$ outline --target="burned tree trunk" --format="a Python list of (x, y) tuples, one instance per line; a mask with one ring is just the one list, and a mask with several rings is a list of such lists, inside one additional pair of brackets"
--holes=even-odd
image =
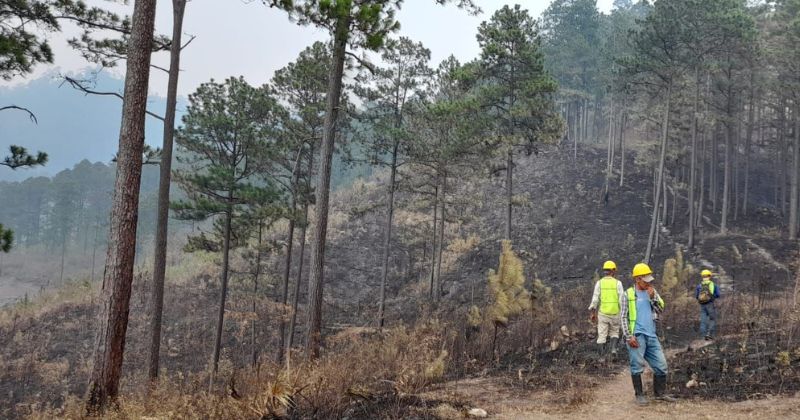
[(135, 2), (131, 25), (132, 29), (127, 48), (128, 54), (115, 186), (111, 212), (109, 240), (98, 317), (99, 323), (94, 345), (93, 366), (86, 398), (86, 409), (89, 414), (101, 414), (118, 396), (128, 319), (135, 253), (136, 235), (144, 137), (144, 128), (156, 1), (152, 0), (139, 0)]

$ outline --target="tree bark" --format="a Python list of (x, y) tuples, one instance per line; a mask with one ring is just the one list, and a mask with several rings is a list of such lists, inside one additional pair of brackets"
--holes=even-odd
[(613, 137), (614, 129), (614, 107), (613, 96), (612, 94), (610, 106), (609, 123), (608, 137), (607, 152), (607, 161), (606, 176), (604, 188), (604, 197), (606, 197), (609, 191), (609, 187), (613, 165), (613, 157), (612, 146), (614, 135)]
[(440, 217), (438, 239), (438, 247), (436, 253), (435, 282), (434, 280), (434, 301), (438, 302), (441, 295), (441, 275), (442, 259), (444, 244), (444, 234), (446, 222), (446, 196), (447, 174), (442, 172), (441, 179), (441, 196), (439, 201), (440, 211)]
[[(741, 141), (742, 123), (737, 114), (737, 121), (732, 142), (732, 188), (733, 221), (738, 221), (740, 184), (740, 160), (739, 145)], [(739, 108), (737, 107), (737, 113), (739, 112)]]
[(328, 218), (331, 168), (342, 87), (342, 80), (347, 43), (351, 18), (349, 14), (337, 19), (333, 43), (332, 62), (330, 73), (323, 136), (320, 152), (320, 168), (316, 191), (316, 216), (311, 245), (312, 249), (310, 260), (309, 307), (307, 324), (306, 357), (314, 360), (319, 356), (322, 339), (321, 333), (324, 271), (324, 263)]
[(695, 226), (695, 207), (696, 173), (697, 147), (697, 134), (698, 114), (700, 87), (700, 82), (699, 67), (695, 67), (695, 78), (696, 86), (694, 98), (691, 131), (690, 173), (689, 178), (690, 178), (688, 194), (688, 203), (689, 217), (687, 226), (688, 230), (688, 248), (693, 250), (695, 243), (694, 244)]
[(300, 286), (302, 282), (302, 274), (304, 263), (304, 258), (306, 238), (308, 218), (308, 205), (307, 202), (304, 206), (304, 223), (301, 229), (300, 240), (300, 246), (298, 267), (292, 305), (292, 314), (288, 332), (287, 344), (285, 350), (285, 359), (288, 365), (294, 341), (297, 314), (299, 307)]
[(430, 297), (431, 301), (435, 301), (435, 272), (437, 249), (438, 223), (439, 188), (439, 179), (437, 175), (435, 188), (435, 192), (433, 206), (433, 226), (432, 247), (430, 269)]
[(506, 201), (506, 216), (504, 236), (504, 239), (511, 240), (513, 205), (513, 168), (514, 164), (513, 155), (513, 146), (508, 145), (506, 166), (507, 165), (505, 185)]
[(718, 196), (718, 149), (717, 126), (716, 123), (711, 135), (711, 158), (710, 169), (709, 192), (709, 197), (712, 204), (712, 217), (717, 212)]
[(391, 239), (394, 208), (394, 200), (398, 157), (399, 141), (395, 140), (393, 145), (388, 194), (387, 195), (387, 209), (383, 250), (379, 308), (378, 315), (378, 327), (382, 329), (384, 325), (385, 307), (386, 285), (388, 277), (389, 258), (391, 249)]
[(653, 248), (654, 240), (657, 233), (657, 225), (659, 209), (659, 200), (663, 184), (665, 160), (666, 160), (666, 151), (668, 140), (668, 128), (669, 124), (671, 100), (672, 84), (672, 80), (669, 80), (667, 90), (666, 103), (663, 120), (660, 157), (656, 185), (655, 197), (648, 241), (644, 261), (649, 264)]
[(213, 369), (210, 382), (210, 387), (212, 386), (215, 375), (218, 369), (221, 347), (221, 340), (224, 322), (224, 315), (228, 284), (229, 264), (231, 233), (231, 226), (233, 209), (231, 203), (231, 198), (229, 194), (228, 200), (229, 202), (228, 207), (224, 215), (225, 219), (224, 225), (223, 254), (221, 280), (220, 302), (219, 306), (216, 330), (215, 341), (213, 356)]
[(297, 197), (300, 172), (300, 166), (302, 155), (303, 147), (302, 143), (299, 147), (292, 172), (292, 178), (291, 183), (292, 193), (290, 201), (290, 207), (292, 214), (288, 221), (287, 246), (283, 275), (283, 283), (281, 299), (282, 307), (282, 314), (279, 325), (279, 330), (278, 334), (279, 340), (279, 344), (276, 350), (278, 363), (280, 364), (285, 352), (285, 336), (286, 330), (289, 281), (292, 264), (293, 248), (295, 225), (295, 216), (297, 205)]
[(622, 120), (620, 130), (620, 156), (621, 160), (620, 167), (620, 179), (619, 186), (623, 187), (624, 183), (625, 165), (625, 132), (627, 121), (627, 114), (623, 111), (621, 115)]
[[(750, 154), (752, 147), (752, 138), (754, 127), (757, 120), (759, 125), (758, 134), (758, 144), (761, 144), (763, 140), (761, 127), (762, 109), (755, 99), (751, 104), (751, 111), (749, 117), (748, 130), (746, 138), (745, 151), (744, 149), (745, 159), (744, 186), (743, 196), (742, 211), (743, 216), (747, 216), (748, 209), (750, 182)], [(752, 118), (754, 111), (757, 115), (757, 119)], [(752, 109), (757, 107), (757, 112)]]
[[(296, 323), (299, 306), (299, 301), (300, 289), (302, 281), (302, 276), (304, 265), (304, 257), (306, 246), (307, 228), (308, 224), (309, 202), (306, 198), (303, 203), (303, 222), (300, 235), (300, 247), (298, 265), (292, 305), (292, 314), (289, 326), (287, 344), (285, 350), (285, 360), (288, 367), (290, 360), (291, 352), (294, 342)], [(313, 173), (314, 149), (313, 144), (308, 153), (306, 192), (310, 191), (310, 179)]]
[(725, 146), (724, 163), (723, 186), (722, 205), (720, 227), (719, 231), (722, 235), (728, 232), (727, 225), (730, 206), (731, 185), (733, 144), (735, 117), (733, 91), (731, 86), (728, 86), (726, 111), (727, 109), (728, 120), (725, 124)]
[(59, 285), (62, 286), (64, 285), (64, 269), (66, 249), (66, 244), (67, 240), (66, 236), (66, 230), (64, 230), (62, 234), (62, 242), (60, 270), (60, 274)]
[(179, 77), (182, 28), (186, 0), (173, 0), (173, 26), (172, 43), (170, 47), (170, 66), (168, 80), (167, 101), (164, 119), (163, 142), (161, 155), (154, 257), (151, 324), (151, 337), (148, 376), (152, 382), (158, 379), (163, 308), (166, 262), (166, 253), (168, 230), (169, 202), (172, 157), (178, 81)]
[[(253, 279), (253, 293), (252, 310), (255, 319), (257, 317), (257, 299), (259, 279), (261, 267), (262, 254), (263, 232), (263, 223), (259, 223), (257, 244), (255, 269)], [(251, 325), (251, 363), (255, 369), (258, 365), (258, 352), (256, 328), (256, 320), (254, 319)]]
[(92, 251), (91, 274), (90, 280), (93, 285), (95, 278), (96, 255), (97, 245), (98, 230), (99, 231), (97, 222), (94, 226), (94, 238)]
[(142, 166), (142, 153), (144, 141), (144, 128), (155, 13), (156, 0), (139, 0), (135, 2), (131, 25), (132, 29), (127, 48), (128, 54), (115, 186), (112, 204), (109, 240), (101, 296), (101, 304), (98, 316), (99, 324), (94, 345), (93, 366), (86, 398), (86, 409), (89, 414), (95, 415), (103, 412), (110, 403), (114, 403), (118, 395), (128, 318), (135, 252), (139, 194)]
[(778, 127), (778, 141), (775, 143), (778, 150), (776, 157), (776, 164), (779, 170), (778, 182), (779, 192), (779, 200), (776, 204), (782, 216), (785, 216), (786, 196), (786, 162), (785, 158), (786, 152), (786, 142), (785, 138), (786, 132), (786, 122), (785, 99), (781, 99), (780, 104)]
[(589, 135), (588, 131), (589, 125), (588, 121), (589, 119), (589, 103), (588, 99), (583, 99), (583, 110), (582, 133), (582, 139), (584, 143), (589, 143)]
[(793, 240), (797, 239), (798, 213), (798, 172), (800, 169), (800, 133), (797, 132), (800, 127), (796, 106), (794, 114), (794, 132), (792, 148), (793, 149), (792, 156), (792, 164), (790, 200), (789, 239)]
[(573, 120), (573, 160), (577, 162), (577, 144), (579, 133), (579, 114), (580, 110), (578, 105), (576, 105), (576, 109), (574, 113)]
[(701, 148), (703, 156), (700, 167), (700, 176), (699, 197), (697, 205), (697, 216), (694, 222), (696, 227), (700, 227), (702, 224), (702, 220), (705, 202), (705, 193), (706, 165), (708, 160), (707, 155), (707, 147), (708, 143), (707, 134), (707, 128), (704, 128), (701, 140), (702, 144)]

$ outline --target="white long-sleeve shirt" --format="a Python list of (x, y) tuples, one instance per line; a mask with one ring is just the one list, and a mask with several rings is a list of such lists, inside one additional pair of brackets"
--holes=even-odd
[[(595, 283), (594, 291), (590, 305), (588, 309), (593, 310), (597, 308), (600, 302), (600, 295), (601, 291), (600, 284), (600, 280)], [(623, 296), (625, 296), (624, 288), (621, 281), (617, 280), (617, 284), (616, 287), (618, 296), (621, 302)]]

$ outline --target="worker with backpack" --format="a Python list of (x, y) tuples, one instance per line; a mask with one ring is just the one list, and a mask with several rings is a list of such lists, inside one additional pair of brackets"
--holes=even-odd
[(713, 273), (708, 268), (701, 271), (702, 282), (696, 286), (695, 297), (700, 305), (700, 332), (706, 341), (711, 341), (716, 333), (716, 310), (714, 301), (720, 297), (719, 289), (712, 280)]

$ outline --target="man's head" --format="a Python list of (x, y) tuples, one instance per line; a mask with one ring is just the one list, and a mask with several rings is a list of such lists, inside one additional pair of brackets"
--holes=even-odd
[(606, 276), (613, 276), (616, 274), (617, 268), (616, 264), (613, 261), (609, 260), (603, 264), (603, 271)]
[(652, 275), (652, 271), (648, 265), (643, 263), (640, 263), (635, 265), (632, 271), (632, 276), (637, 286), (641, 289), (647, 288), (654, 279)]
[(705, 269), (701, 271), (701, 276), (703, 279), (704, 280), (711, 280), (713, 274), (710, 270), (706, 269)]

